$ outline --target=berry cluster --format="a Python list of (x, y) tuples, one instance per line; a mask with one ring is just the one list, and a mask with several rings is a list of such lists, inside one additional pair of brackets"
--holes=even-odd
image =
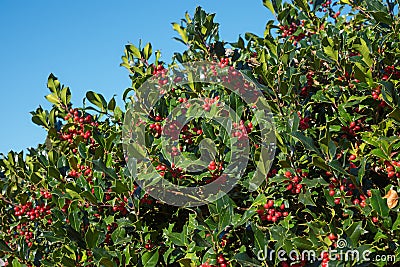
[(204, 104), (202, 106), (205, 111), (210, 111), (212, 105), (215, 104), (217, 105), (215, 106), (219, 106), (221, 104), (217, 101), (219, 101), (219, 96), (217, 96), (213, 98), (205, 98), (204, 100)]
[(155, 77), (159, 77), (158, 84), (161, 86), (166, 85), (168, 83), (169, 79), (167, 76), (168, 69), (164, 68), (165, 67), (161, 64), (158, 65), (158, 66), (154, 68), (153, 73), (153, 74)]
[[(317, 10), (320, 12), (327, 12), (328, 8), (329, 9), (332, 2), (333, 1), (329, 0), (321, 4), (321, 7)], [(313, 4), (314, 3), (313, 0), (309, 1), (309, 4)]]
[(304, 28), (305, 22), (304, 20), (301, 20), (300, 24), (295, 24), (297, 23), (293, 22), (289, 25), (281, 25), (279, 28), (282, 33), (281, 34), (282, 38), (290, 37), (289, 38), (289, 40), (293, 41), (293, 45), (297, 45), (297, 43), (306, 37), (306, 36), (312, 34), (309, 32), (302, 32), (297, 35), (294, 34), (298, 31), (299, 26), (302, 28)]
[(202, 264), (198, 267), (225, 267), (229, 266), (229, 264), (226, 260), (222, 254), (220, 254), (217, 258), (217, 265), (213, 265), (208, 262)]
[(115, 204), (112, 208), (113, 212), (119, 212), (123, 215), (126, 216), (124, 215), (128, 214), (128, 209), (127, 211), (126, 205), (128, 201), (128, 199), (125, 195), (122, 200), (119, 198), (117, 198)]
[[(341, 202), (341, 197), (346, 196), (352, 197), (352, 203), (355, 205), (359, 205), (364, 208), (367, 205), (366, 200), (367, 196), (363, 194), (358, 194), (359, 193), (354, 184), (349, 180), (345, 178), (340, 182), (337, 178), (333, 177), (331, 179), (331, 184), (329, 184), (329, 195), (336, 198), (334, 198), (334, 203), (338, 206)], [(355, 155), (352, 155), (348, 158), (351, 160), (355, 160)], [(331, 175), (331, 172), (326, 174)]]
[(152, 250), (153, 246), (154, 247), (153, 241), (152, 243), (152, 240), (148, 239), (150, 240), (146, 240), (148, 241), (146, 242), (144, 247), (146, 248), (144, 249), (150, 250), (148, 251)]
[(47, 215), (51, 214), (50, 206), (43, 204), (38, 205), (35, 207), (33, 207), (32, 202), (27, 202), (27, 203), (23, 205), (21, 204), (17, 206), (14, 207), (14, 215), (17, 216), (22, 216), (26, 214), (27, 217), (31, 220), (33, 220), (37, 218), (44, 218), (45, 215)]
[(301, 113), (299, 112), (298, 111), (298, 115), (300, 119), (299, 123), (299, 127), (301, 130), (305, 130), (309, 128), (310, 127), (309, 122), (310, 122), (310, 118), (308, 117), (302, 117)]
[(71, 202), (71, 200), (67, 199), (66, 198), (64, 206), (61, 208), (61, 210), (63, 213), (67, 213), (69, 206)]
[(346, 71), (345, 70), (344, 75), (338, 77), (337, 80), (344, 83), (342, 84), (344, 85), (348, 85), (349, 88), (355, 88), (355, 84), (359, 83), (360, 82), (359, 80), (355, 78), (354, 73), (350, 73)]
[(221, 68), (224, 68), (228, 66), (229, 64), (229, 58), (221, 58), (219, 64), (218, 62), (218, 66)]
[(111, 243), (111, 235), (118, 226), (118, 224), (114, 222), (112, 224), (108, 225), (107, 226), (107, 231), (106, 236), (104, 242), (108, 244)]
[(288, 212), (283, 210), (285, 210), (285, 206), (286, 205), (282, 204), (278, 207), (277, 205), (274, 209), (274, 201), (272, 200), (268, 200), (264, 205), (257, 210), (258, 215), (259, 215), (261, 220), (264, 221), (276, 223), (280, 218), (282, 219), (287, 216), (288, 216)]
[(215, 170), (220, 171), (224, 168), (223, 167), (222, 163), (216, 163), (215, 161), (211, 161), (208, 166), (208, 168), (210, 172), (214, 172)]
[(321, 267), (328, 267), (329, 265), (329, 253), (325, 251), (325, 253), (324, 251), (321, 255), (322, 260)]
[(151, 129), (151, 133), (152, 131), (155, 135), (155, 137), (160, 137), (162, 132), (162, 127), (160, 123), (153, 123), (149, 125), (149, 128)]
[(150, 198), (150, 195), (147, 194), (146, 193), (140, 201), (140, 204), (144, 204), (151, 205), (153, 203), (153, 199)]
[(394, 161), (394, 160), (390, 162), (389, 161), (385, 161), (386, 169), (387, 173), (387, 177), (390, 179), (395, 177), (400, 178), (400, 161)]
[(297, 169), (297, 174), (299, 175), (293, 175), (291, 171), (289, 171), (289, 170), (285, 172), (285, 177), (289, 179), (290, 180), (286, 181), (288, 184), (286, 188), (289, 191), (294, 194), (300, 194), (302, 190), (303, 186), (301, 183), (302, 179), (302, 177), (306, 177), (308, 176), (308, 172), (304, 172), (300, 169)]
[[(193, 132), (190, 131), (188, 125), (184, 125), (180, 134), (180, 139), (183, 140), (184, 143), (189, 145), (193, 144), (193, 137), (198, 134), (197, 131), (198, 129), (196, 128), (192, 128), (196, 130), (195, 132), (193, 129)], [(201, 129), (199, 132), (200, 133), (199, 135), (203, 133)]]
[(253, 126), (252, 122), (248, 122), (246, 126), (244, 122), (242, 119), (239, 123), (239, 124), (235, 122), (231, 125), (233, 126), (232, 137), (234, 137), (238, 138), (238, 141), (245, 141), (248, 137), (248, 133), (249, 133), (253, 130)]
[(182, 103), (186, 103), (187, 102), (187, 98), (179, 97), (178, 98), (178, 102)]
[(13, 237), (16, 239), (22, 236), (25, 238), (25, 242), (27, 243), (28, 247), (31, 247), (33, 244), (31, 240), (32, 240), (34, 236), (33, 232), (29, 230), (28, 225), (27, 223), (22, 223), (17, 225), (17, 230), (14, 235)]
[(373, 99), (376, 100), (380, 100), (381, 98), (380, 93), (381, 95), (381, 90), (379, 86), (377, 87), (374, 89), (373, 88), (372, 95)]
[[(334, 14), (330, 16), (335, 19), (340, 16), (341, 12), (340, 14), (340, 11), (338, 11)], [(333, 12), (332, 11), (332, 13), (333, 13)]]
[(79, 136), (86, 140), (90, 141), (93, 146), (95, 143), (95, 139), (91, 138), (92, 134), (91, 130), (86, 126), (89, 125), (93, 127), (98, 127), (98, 122), (94, 122), (91, 115), (85, 115), (80, 112), (76, 109), (70, 109), (68, 114), (64, 118), (64, 120), (69, 122), (74, 123), (74, 126), (69, 127), (67, 132), (60, 132), (59, 135), (61, 140), (68, 141), (71, 145), (78, 136)]
[(51, 199), (52, 198), (52, 194), (47, 190), (43, 189), (40, 189), (40, 195), (44, 197), (43, 198), (47, 199)]
[(276, 169), (271, 169), (268, 174), (267, 177), (268, 178), (274, 177), (278, 172), (278, 170)]
[(386, 66), (384, 69), (384, 73), (382, 77), (382, 80), (387, 80), (392, 77), (398, 80), (399, 78), (400, 80), (400, 71), (396, 69), (394, 65), (390, 65), (392, 66)]
[(152, 132), (156, 138), (160, 137), (162, 132), (163, 128), (161, 124), (161, 121), (165, 120), (158, 114), (155, 116), (151, 116), (154, 121), (155, 119), (155, 123), (151, 123), (149, 126), (151, 134)]
[(176, 167), (174, 163), (171, 164), (171, 167), (168, 166), (161, 163), (160, 163), (156, 166), (156, 170), (160, 172), (158, 173), (162, 176), (165, 176), (168, 172), (174, 178), (180, 178), (180, 179), (184, 177), (183, 170), (183, 168), (181, 167)]
[(307, 81), (305, 86), (301, 88), (300, 95), (303, 97), (307, 97), (309, 95), (309, 91), (312, 87), (314, 83), (314, 71), (308, 71), (308, 74), (307, 72), (306, 77)]
[(349, 139), (349, 138), (357, 136), (357, 133), (363, 130), (364, 126), (363, 124), (365, 120), (365, 118), (361, 118), (356, 121), (350, 122), (351, 123), (347, 126), (342, 126), (341, 129), (343, 133), (341, 137), (345, 139)]
[(92, 169), (88, 166), (77, 164), (76, 169), (77, 170), (73, 169), (68, 173), (69, 176), (75, 178), (79, 177), (83, 174), (86, 178), (87, 176), (86, 180), (91, 184), (92, 184), (92, 180), (91, 177), (92, 173)]

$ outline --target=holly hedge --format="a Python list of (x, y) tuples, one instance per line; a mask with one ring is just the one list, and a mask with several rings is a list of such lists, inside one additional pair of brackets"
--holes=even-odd
[[(48, 130), (45, 142), (25, 155), (11, 151), (0, 158), (0, 263), (5, 266), (319, 266), (398, 266), (400, 261), (400, 207), (397, 193), (400, 189), (400, 57), (398, 2), (376, 0), (306, 1), (263, 0), (264, 6), (274, 14), (275, 20), (267, 22), (263, 37), (248, 32), (233, 43), (221, 41), (214, 17), (199, 7), (173, 26), (178, 35), (175, 39), (186, 46), (184, 53), (175, 53), (171, 61), (163, 62), (159, 51), (153, 52), (150, 42), (143, 46), (126, 45), (121, 65), (128, 70), (133, 85), (122, 94), (123, 106), (118, 106), (115, 98), (107, 100), (100, 94), (89, 90), (81, 106), (71, 104), (71, 90), (51, 74), (47, 86), (50, 92), (45, 98), (52, 103), (51, 111), (39, 108), (32, 112), (32, 121)], [(204, 185), (222, 178), (232, 155), (228, 143), (244, 138), (248, 141), (249, 157), (242, 177), (229, 193), (211, 203), (194, 207), (173, 206), (154, 198), (135, 181), (129, 170), (122, 141), (124, 124), (131, 104), (146, 96), (140, 94), (140, 87), (153, 76), (158, 80), (162, 96), (152, 110), (134, 126), (145, 130), (146, 151), (150, 156), (149, 161), (159, 175), (174, 183), (186, 186)], [(270, 169), (258, 190), (249, 190), (248, 184), (262, 156), (262, 134), (253, 109), (238, 96), (222, 86), (202, 86), (194, 83), (171, 88), (163, 87), (169, 82), (168, 70), (177, 64), (205, 61), (213, 63), (209, 71), (224, 70), (232, 76), (242, 73), (260, 88), (272, 112), (275, 124), (276, 150)], [(232, 137), (209, 118), (196, 118), (178, 127), (179, 142), (171, 151), (184, 155), (190, 162), (198, 159), (201, 153), (200, 141), (213, 140), (213, 158), (202, 173), (192, 173), (178, 163), (171, 163), (162, 151), (162, 133), (166, 128), (171, 110), (199, 98), (204, 99), (201, 113), (212, 112), (222, 102), (239, 115)], [(315, 251), (316, 259), (302, 257), (304, 251)]]

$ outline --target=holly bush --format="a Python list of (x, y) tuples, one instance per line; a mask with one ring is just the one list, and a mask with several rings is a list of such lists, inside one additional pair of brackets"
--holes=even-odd
[[(228, 43), (220, 39), (215, 14), (209, 14), (199, 7), (173, 26), (178, 35), (175, 39), (184, 44), (186, 51), (175, 54), (169, 62), (163, 62), (159, 51), (153, 52), (152, 45), (126, 45), (121, 65), (128, 70), (133, 85), (122, 94), (123, 106), (119, 107), (114, 97), (108, 101), (100, 94), (89, 90), (81, 106), (71, 104), (71, 90), (51, 74), (47, 86), (50, 92), (45, 98), (52, 103), (51, 111), (39, 108), (32, 112), (32, 121), (48, 130), (45, 142), (25, 155), (11, 151), (0, 159), (0, 255), (3, 265), (16, 266), (301, 266), (398, 266), (400, 259), (400, 219), (397, 193), (400, 189), (400, 56), (398, 2), (376, 0), (306, 1), (264, 0), (263, 4), (274, 14), (275, 20), (267, 22), (263, 37), (248, 32), (236, 42)], [(131, 172), (122, 140), (129, 107), (147, 96), (139, 90), (149, 78), (158, 81), (160, 98), (147, 115), (132, 123), (134, 128), (143, 129), (148, 162), (160, 176), (173, 183), (185, 186), (199, 186), (219, 181), (221, 187), (229, 178), (223, 174), (233, 157), (230, 145), (244, 140), (248, 145), (248, 160), (240, 179), (229, 193), (205, 205), (176, 207), (156, 198), (136, 182)], [(249, 180), (258, 170), (258, 163), (263, 157), (263, 136), (254, 108), (222, 85), (203, 86), (197, 82), (170, 87), (169, 69), (180, 64), (204, 61), (212, 63), (208, 73), (222, 73), (221, 80), (233, 84), (244, 94), (255, 84), (262, 92), (274, 117), (275, 153), (271, 163), (261, 171), (263, 182), (256, 190), (249, 190)], [(180, 139), (170, 151), (184, 156), (185, 162), (196, 161), (206, 149), (212, 157), (202, 172), (191, 172), (178, 161), (171, 161), (162, 150), (163, 143), (162, 132), (171, 131)], [(168, 117), (175, 108), (189, 108), (194, 98), (203, 101), (198, 111), (203, 117), (195, 118), (182, 125), (172, 125)], [(212, 120), (222, 103), (236, 112), (238, 119), (232, 126), (233, 132), (226, 131)], [(315, 251), (316, 259), (301, 258), (301, 252)], [(213, 147), (207, 147), (205, 140), (213, 140)], [(236, 79), (241, 72), (247, 79)], [(279, 257), (278, 251), (286, 252), (285, 257)], [(360, 256), (351, 258), (349, 252)], [(211, 117), (204, 114), (214, 112)]]

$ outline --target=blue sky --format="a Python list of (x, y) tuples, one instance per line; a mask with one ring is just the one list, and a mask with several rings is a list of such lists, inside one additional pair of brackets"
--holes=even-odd
[(263, 5), (261, 0), (241, 1), (203, 1), (183, 0), (155, 1), (106, 1), (102, 0), (68, 1), (26, 1), (15, 0), (11, 1), (0, 1), (0, 24), (2, 28), (1, 34), (0, 55), (0, 153), (5, 153), (10, 150), (19, 151), (44, 142), (46, 135), (45, 130), (31, 122), (30, 112), (40, 105), (46, 108), (50, 107), (44, 97), (48, 92), (46, 85), (48, 75), (53, 72), (63, 84), (70, 86), (74, 101), (78, 106), (86, 91), (91, 90), (101, 93), (109, 100), (115, 93), (120, 100), (124, 90), (131, 85), (127, 71), (119, 65), (125, 44), (129, 42), (137, 44), (140, 38), (144, 42), (152, 42), (153, 50), (160, 49), (162, 53), (162, 60), (168, 61), (174, 51), (180, 51), (185, 47), (171, 38), (177, 36), (172, 29), (171, 22), (179, 22), (187, 10), (192, 15), (197, 5), (201, 6), (208, 12), (216, 13), (216, 21), (220, 23), (220, 37), (226, 41), (236, 41), (240, 33), (251, 32), (262, 35), (267, 21), (274, 18)]

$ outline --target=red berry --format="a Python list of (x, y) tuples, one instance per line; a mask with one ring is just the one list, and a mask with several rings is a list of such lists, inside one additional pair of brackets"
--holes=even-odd
[(328, 236), (328, 237), (331, 241), (336, 240), (337, 237), (332, 233), (331, 232)]
[(225, 257), (224, 259), (223, 255), (219, 255), (218, 258), (218, 263), (221, 263), (219, 264), (224, 263), (225, 263)]
[(356, 155), (352, 154), (351, 156), (350, 154), (349, 160), (352, 161), (356, 159)]

